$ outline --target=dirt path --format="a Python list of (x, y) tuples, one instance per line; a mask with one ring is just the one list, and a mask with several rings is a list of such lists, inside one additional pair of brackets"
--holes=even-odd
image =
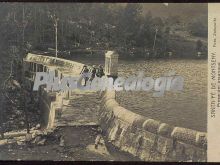
[[(105, 145), (99, 145), (97, 150), (95, 147), (95, 140), (97, 136), (97, 129), (90, 127), (74, 127), (68, 128), (61, 128), (54, 134), (53, 138), (48, 138), (44, 146), (39, 146), (31, 144), (22, 146), (17, 145), (13, 144), (0, 147), (0, 160), (48, 160), (61, 161), (59, 160), (68, 161), (138, 161), (139, 159), (134, 157), (127, 153), (119, 151), (111, 145), (105, 140)], [(65, 136), (64, 137), (64, 142), (65, 144), (62, 148), (59, 144), (61, 143), (55, 138), (61, 135)], [(69, 133), (67, 138), (67, 132)]]

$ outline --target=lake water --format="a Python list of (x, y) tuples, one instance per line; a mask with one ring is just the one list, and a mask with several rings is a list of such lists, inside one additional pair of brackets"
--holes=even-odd
[[(119, 60), (119, 76), (127, 77), (135, 74), (139, 71), (144, 71), (146, 77), (150, 76), (155, 78), (159, 77), (166, 73), (170, 71), (175, 71), (176, 74), (181, 75), (184, 79), (184, 84), (183, 91), (179, 92), (169, 92), (165, 91), (165, 94), (161, 97), (153, 97), (152, 92), (140, 91), (123, 91), (117, 92), (117, 101), (124, 107), (134, 112), (145, 116), (154, 119), (156, 119), (174, 126), (184, 127), (200, 131), (206, 132), (207, 128), (207, 60), (194, 60), (190, 59), (184, 60), (180, 59), (162, 60), (145, 60), (131, 61)], [(104, 64), (104, 59), (100, 60), (76, 60), (82, 62), (88, 64)]]

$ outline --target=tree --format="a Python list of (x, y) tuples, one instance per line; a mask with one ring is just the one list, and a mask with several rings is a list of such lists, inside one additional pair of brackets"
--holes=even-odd
[(181, 16), (169, 16), (165, 21), (167, 25), (171, 26), (176, 25), (181, 23), (182, 21), (180, 17)]
[(200, 17), (193, 20), (192, 23), (189, 23), (188, 28), (188, 30), (192, 35), (200, 37), (207, 37), (208, 35), (208, 31), (207, 18), (203, 16), (200, 16)]
[(125, 8), (124, 9), (123, 13), (120, 19), (119, 29), (120, 31), (119, 37), (125, 38), (124, 39), (124, 45), (133, 45), (133, 43), (136, 43), (135, 38), (140, 28), (141, 21), (142, 7), (140, 4), (129, 4), (131, 3), (127, 4)]
[(196, 50), (197, 52), (201, 52), (202, 50), (203, 44), (201, 40), (197, 40), (196, 45)]

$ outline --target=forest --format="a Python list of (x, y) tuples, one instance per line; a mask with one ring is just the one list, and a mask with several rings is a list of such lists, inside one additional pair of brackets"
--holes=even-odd
[[(84, 52), (95, 57), (98, 52), (108, 50), (115, 50), (119, 52), (122, 57), (167, 57), (171, 51), (174, 57), (193, 57), (197, 55), (196, 52), (203, 52), (207, 57), (207, 11), (205, 5), (200, 12), (191, 10), (191, 15), (193, 14), (193, 18), (189, 15), (187, 19), (180, 15), (186, 16), (189, 11), (183, 11), (183, 13), (178, 13), (178, 8), (173, 5), (166, 6), (162, 4), (155, 4), (160, 7), (154, 8), (153, 14), (149, 8), (150, 4), (127, 3), (123, 4), (103, 3), (13, 3), (0, 3), (0, 38), (1, 36), (0, 48), (2, 51), (10, 49), (10, 46), (16, 46), (21, 54), (25, 54), (20, 50), (28, 49), (28, 51), (38, 50), (39, 51), (46, 51), (55, 49), (55, 27), (57, 22), (58, 51), (61, 55), (68, 51), (71, 56), (74, 56), (74, 52)], [(172, 15), (163, 16), (167, 13), (159, 12), (164, 10), (169, 11), (169, 7)], [(184, 8), (195, 8), (195, 6), (189, 5)], [(197, 6), (202, 7), (196, 4)]]

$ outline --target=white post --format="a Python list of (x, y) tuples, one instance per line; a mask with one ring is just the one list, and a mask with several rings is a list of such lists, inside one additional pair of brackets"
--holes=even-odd
[(108, 76), (113, 77), (117, 77), (118, 75), (118, 57), (119, 57), (118, 53), (117, 53), (114, 51), (108, 51), (105, 55), (105, 75)]

